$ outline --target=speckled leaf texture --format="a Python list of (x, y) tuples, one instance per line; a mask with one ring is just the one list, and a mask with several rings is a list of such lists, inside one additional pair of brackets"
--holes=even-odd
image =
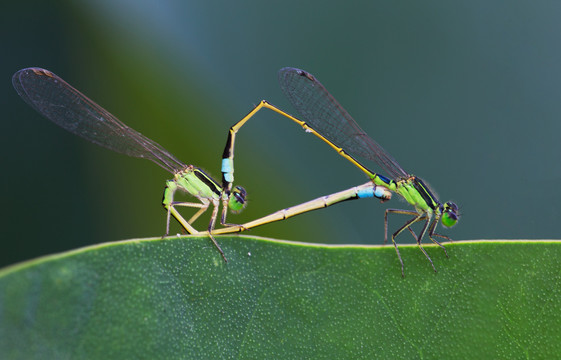
[(446, 244), (449, 258), (436, 246), (425, 246), (439, 272), (435, 273), (417, 246), (400, 246), (405, 266), (405, 278), (401, 277), (399, 262), (392, 246), (328, 246), (286, 242), (253, 237), (218, 237), (229, 261), (225, 263), (206, 237), (181, 237), (170, 239), (142, 239), (103, 244), (29, 261), (0, 270), (0, 358), (5, 359), (371, 359), (484, 359), (561, 358), (561, 241), (471, 241)]

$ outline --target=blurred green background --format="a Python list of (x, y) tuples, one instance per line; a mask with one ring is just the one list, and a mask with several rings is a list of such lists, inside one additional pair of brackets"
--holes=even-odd
[[(164, 181), (171, 176), (151, 162), (130, 158), (102, 149), (64, 131), (36, 113), (18, 97), (11, 84), (11, 74), (24, 67), (37, 66), (50, 69), (137, 130), (160, 143), (184, 162), (195, 164), (219, 178), (221, 156), (228, 128), (263, 98), (294, 113), (277, 85), (276, 71), (285, 66), (301, 67), (317, 76), (369, 134), (387, 149), (406, 170), (422, 177), (436, 190), (442, 201), (455, 200), (464, 214), (457, 227), (443, 232), (455, 239), (506, 238), (559, 238), (559, 203), (561, 111), (561, 3), (548, 1), (469, 2), (415, 1), (327, 1), (314, 3), (297, 0), (277, 2), (249, 1), (111, 0), (47, 2), (34, 0), (25, 2), (4, 2), (1, 6), (2, 47), (0, 85), (3, 114), (1, 124), (2, 192), (0, 265), (105, 241), (163, 235), (166, 215), (160, 204)], [(242, 214), (229, 216), (230, 221), (240, 223), (307, 200), (366, 182), (364, 175), (322, 143), (286, 119), (263, 112), (239, 134), (236, 157), (236, 182), (249, 191), (249, 206)], [(397, 201), (384, 205), (367, 200), (347, 203), (251, 231), (255, 234), (291, 240), (331, 243), (380, 243), (383, 239), (383, 210), (406, 205)], [(395, 227), (406, 220), (395, 218), (389, 223)], [(195, 224), (204, 229), (206, 218)]]

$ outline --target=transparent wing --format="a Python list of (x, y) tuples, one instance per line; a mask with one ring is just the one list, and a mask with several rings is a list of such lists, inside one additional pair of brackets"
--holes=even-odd
[(56, 124), (74, 134), (82, 137), (93, 143), (117, 152), (134, 157), (149, 159), (172, 173), (185, 168), (184, 164), (178, 160), (160, 145), (144, 136), (140, 133), (129, 127), (53, 73), (47, 70), (38, 68), (29, 68), (21, 70), (14, 74), (12, 81), (17, 93), (32, 107), (41, 114)]
[(356, 122), (348, 113), (314, 76), (302, 70), (293, 68), (284, 68), (279, 71), (279, 80), (281, 88), (301, 117), (306, 123), (333, 143), (352, 155), (361, 157), (375, 162), (383, 168), (391, 177), (395, 178), (407, 176), (406, 172), (402, 169), (392, 156), (362, 130)]

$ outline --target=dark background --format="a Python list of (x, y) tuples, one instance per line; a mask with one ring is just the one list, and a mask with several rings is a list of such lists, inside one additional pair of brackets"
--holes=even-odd
[[(160, 203), (164, 182), (170, 175), (149, 161), (134, 159), (102, 149), (62, 130), (29, 108), (17, 95), (11, 85), (11, 75), (22, 67), (39, 66), (53, 71), (134, 128), (157, 141), (185, 162), (197, 165), (219, 178), (221, 156), (228, 128), (263, 98), (294, 113), (278, 86), (275, 72), (283, 66), (299, 67), (314, 73), (372, 137), (388, 150), (406, 170), (427, 180), (444, 201), (453, 200), (460, 204), (463, 217), (455, 228), (443, 232), (456, 239), (506, 238), (559, 238), (559, 204), (561, 109), (561, 3), (546, 1), (477, 1), (454, 3), (435, 1), (365, 2), (239, 1), (188, 2), (182, 1), (85, 0), (56, 2), (33, 1), (4, 3), (0, 8), (1, 45), (0, 89), (3, 112), (1, 123), (2, 192), (0, 265), (106, 241), (163, 235), (166, 217)], [(236, 182), (249, 190), (249, 206), (242, 214), (229, 216), (231, 221), (241, 223), (285, 207), (366, 182), (365, 176), (324, 144), (289, 121), (270, 113), (261, 113), (237, 137)], [(284, 239), (330, 243), (380, 243), (383, 239), (383, 209), (407, 205), (396, 200), (388, 204), (365, 200), (340, 205), (251, 231), (255, 234)], [(395, 219), (390, 225), (399, 226), (406, 219)], [(204, 229), (207, 217), (194, 225)]]

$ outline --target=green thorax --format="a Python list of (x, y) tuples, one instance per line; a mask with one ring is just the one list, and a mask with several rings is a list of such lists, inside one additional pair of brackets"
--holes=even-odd
[(383, 186), (403, 197), (406, 201), (417, 209), (426, 213), (439, 212), (440, 203), (421, 179), (415, 176), (411, 176), (394, 180), (377, 174), (374, 174), (371, 178), (373, 182), (377, 185)]
[(218, 200), (222, 193), (222, 188), (218, 183), (202, 170), (191, 165), (181, 171), (176, 173), (173, 180), (168, 181), (168, 187), (175, 188), (172, 190), (182, 190), (197, 198), (201, 199)]
[(222, 187), (212, 178), (202, 170), (193, 166), (189, 166), (187, 169), (179, 173), (175, 174), (175, 180), (180, 188), (198, 198), (219, 199), (222, 193)]
[(172, 204), (174, 200), (174, 195), (177, 190), (183, 191), (199, 199), (204, 199), (209, 200), (214, 203), (222, 198), (224, 200), (228, 199), (228, 207), (231, 211), (236, 212), (242, 211), (246, 204), (246, 190), (237, 185), (232, 191), (224, 191), (220, 184), (202, 170), (192, 165), (190, 165), (183, 170), (174, 174), (174, 179), (166, 181), (166, 186), (163, 197), (163, 204), (166, 205)]

